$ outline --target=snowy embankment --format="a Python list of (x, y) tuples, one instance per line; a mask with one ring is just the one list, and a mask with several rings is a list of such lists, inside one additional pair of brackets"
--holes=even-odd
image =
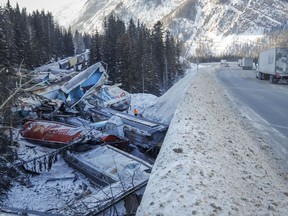
[[(152, 105), (144, 108), (143, 113), (142, 113), (144, 117), (166, 124), (170, 124), (171, 120), (172, 120), (176, 110), (178, 106), (183, 99), (184, 95), (183, 92), (185, 92), (190, 85), (193, 78), (196, 74), (196, 69), (193, 69), (193, 68), (188, 71), (186, 76), (180, 80), (171, 88), (163, 95), (156, 100), (155, 104)], [(137, 104), (142, 104), (138, 102)]]
[[(162, 102), (145, 110), (143, 114), (153, 113), (160, 115), (163, 122), (167, 116), (173, 116), (173, 108), (177, 108), (164, 141), (163, 145), (155, 163), (140, 206), (137, 212), (137, 216), (156, 215), (180, 215), (184, 216), (197, 215), (271, 215), (283, 216), (287, 215), (288, 197), (288, 179), (287, 174), (283, 174), (275, 165), (274, 160), (265, 154), (265, 150), (261, 146), (270, 145), (249, 132), (241, 122), (240, 116), (236, 115), (228, 101), (227, 93), (215, 79), (216, 70), (212, 68), (201, 68), (195, 76), (190, 74), (173, 86), (165, 96), (157, 99)], [(173, 94), (176, 98), (163, 99)], [(179, 82), (183, 82), (182, 89)], [(189, 83), (187, 89), (185, 84)]]
[(156, 95), (138, 93), (140, 94), (131, 94), (131, 106), (129, 110), (129, 114), (133, 115), (133, 109), (137, 108), (140, 114), (149, 119), (169, 125), (180, 102), (184, 96), (183, 94), (190, 85), (193, 78), (196, 74), (196, 69), (192, 66), (186, 73), (187, 75), (179, 81), (163, 95), (160, 97), (154, 96)]

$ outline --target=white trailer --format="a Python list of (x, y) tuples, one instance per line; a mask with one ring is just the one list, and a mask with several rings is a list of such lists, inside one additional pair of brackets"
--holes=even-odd
[(242, 59), (238, 59), (238, 66), (241, 67), (243, 66), (241, 66), (242, 64)]
[(243, 57), (242, 62), (241, 60), (241, 65), (242, 69), (247, 70), (252, 70), (253, 68), (253, 58), (249, 57)]
[(256, 77), (262, 80), (263, 79), (269, 79), (270, 83), (275, 84), (273, 83), (278, 83), (279, 80), (284, 79), (288, 79), (288, 47), (283, 47), (285, 48), (276, 47), (278, 48), (274, 48), (260, 52), (259, 58), (258, 61), (258, 65), (256, 75)]

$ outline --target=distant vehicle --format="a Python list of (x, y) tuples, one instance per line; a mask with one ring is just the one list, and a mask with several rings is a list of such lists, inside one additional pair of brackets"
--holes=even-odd
[(243, 57), (242, 61), (241, 62), (241, 66), (243, 70), (252, 70), (253, 68), (253, 58), (249, 57)]
[(242, 63), (242, 59), (238, 59), (238, 66), (241, 67)]
[(260, 80), (265, 79), (269, 79), (269, 83), (275, 84), (279, 82), (279, 80), (284, 79), (288, 79), (288, 47), (282, 47), (284, 48), (276, 47), (278, 48), (274, 48), (260, 52), (259, 58), (258, 61), (258, 66), (256, 72), (256, 78), (259, 78)]
[(222, 59), (220, 62), (221, 65), (223, 65), (227, 63), (227, 60), (226, 59)]
[(230, 67), (229, 62), (228, 64), (227, 62), (222, 65), (225, 67)]

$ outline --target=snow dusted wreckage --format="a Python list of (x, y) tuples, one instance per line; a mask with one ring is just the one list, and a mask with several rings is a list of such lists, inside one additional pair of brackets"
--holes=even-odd
[(139, 117), (129, 115), (125, 112), (130, 106), (131, 98), (129, 93), (119, 88), (120, 85), (107, 85), (109, 77), (104, 63), (99, 62), (79, 72), (72, 69), (64, 70), (63, 61), (58, 64), (47, 65), (36, 72), (31, 86), (27, 87), (20, 96), (14, 102), (12, 112), (19, 115), (22, 119), (22, 125), (14, 133), (16, 143), (17, 161), (12, 165), (27, 175), (29, 180), (24, 184), (15, 183), (5, 199), (0, 206), (0, 213), (36, 215), (135, 215), (149, 177), (156, 155), (151, 153), (158, 151), (165, 136), (168, 126)]

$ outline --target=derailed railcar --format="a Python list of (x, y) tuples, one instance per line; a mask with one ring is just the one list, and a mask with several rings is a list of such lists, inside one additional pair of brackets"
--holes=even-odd
[(81, 54), (76, 56), (77, 58), (77, 64), (83, 64), (84, 61), (85, 63), (85, 58), (84, 54)]
[(68, 59), (69, 65), (69, 69), (70, 69), (77, 65), (77, 57), (76, 56), (74, 57), (69, 57)]
[(89, 127), (88, 129), (78, 126), (67, 124), (60, 122), (41, 120), (36, 120), (34, 121), (29, 121), (24, 124), (23, 128), (20, 132), (21, 136), (29, 141), (34, 142), (40, 145), (48, 147), (59, 148), (72, 143), (79, 144), (98, 144), (110, 142), (125, 142), (127, 141), (116, 135), (105, 133), (99, 130), (94, 129)]
[(103, 120), (111, 118), (112, 116), (116, 116), (120, 118), (123, 123), (124, 129), (123, 127), (125, 137), (133, 144), (147, 150), (153, 155), (157, 155), (161, 147), (167, 131), (169, 126), (167, 125), (149, 120), (142, 117), (138, 117), (127, 114), (113, 109), (107, 108), (91, 108), (87, 111), (87, 115), (90, 115), (92, 119), (99, 119)]
[[(61, 214), (69, 215), (74, 214), (76, 209), (78, 215), (129, 215), (127, 214), (135, 215), (138, 206), (144, 193), (146, 185), (149, 179), (152, 165), (140, 159), (109, 145), (104, 146), (100, 146), (88, 152), (78, 153), (67, 153), (64, 158), (68, 163), (68, 164), (81, 172), (90, 179), (90, 181), (97, 185), (101, 185), (101, 190), (89, 193), (89, 196), (85, 196), (81, 197), (81, 202), (71, 202), (71, 204), (65, 208), (62, 208)], [(134, 208), (131, 207), (132, 204)], [(72, 208), (74, 212), (71, 211)]]
[(60, 70), (61, 69), (69, 69), (70, 65), (69, 67), (69, 63), (68, 59), (63, 59), (65, 60), (62, 60), (58, 62)]
[(90, 52), (87, 52), (83, 53), (86, 63), (87, 61), (88, 63), (90, 56)]
[(108, 75), (100, 62), (91, 66), (74, 77), (60, 88), (58, 98), (59, 99), (65, 102), (68, 106), (72, 108), (73, 107), (81, 100), (91, 95), (96, 89), (103, 85), (107, 82), (108, 78)]
[(49, 121), (40, 120), (36, 121), (30, 121), (26, 122), (23, 126), (23, 130), (21, 130), (20, 134), (26, 139), (32, 141), (40, 142), (41, 144), (46, 146), (61, 147), (72, 142), (78, 141), (79, 142), (83, 140), (85, 138), (83, 132), (82, 134), (83, 129), (79, 127), (73, 127), (73, 126), (57, 122)]
[(127, 110), (130, 106), (131, 101), (131, 97), (129, 93), (123, 89), (119, 88), (119, 85), (107, 86), (109, 85), (103, 85), (96, 94), (93, 94), (88, 100), (89, 103), (97, 107), (105, 107), (112, 108), (119, 111), (123, 111)]

